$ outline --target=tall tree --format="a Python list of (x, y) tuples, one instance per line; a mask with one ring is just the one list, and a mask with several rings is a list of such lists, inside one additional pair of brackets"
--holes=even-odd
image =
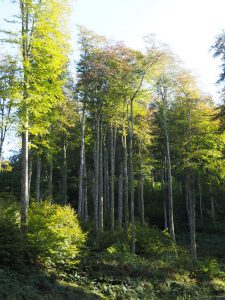
[(170, 139), (169, 116), (168, 117), (170, 107), (171, 105), (171, 101), (174, 101), (175, 93), (175, 87), (176, 83), (174, 80), (175, 74), (169, 73), (172, 71), (168, 69), (161, 74), (155, 84), (155, 90), (157, 97), (154, 105), (157, 108), (156, 117), (158, 119), (164, 138), (164, 142), (165, 148), (164, 146), (163, 156), (165, 154), (167, 167), (166, 168), (167, 174), (166, 179), (167, 177), (168, 197), (168, 205), (169, 227), (169, 231), (172, 238), (175, 243), (174, 217), (173, 198), (173, 190), (172, 173), (171, 150)]
[(67, 61), (67, 36), (61, 26), (64, 13), (67, 9), (67, 2), (62, 3), (60, 0), (18, 0), (20, 10), (19, 19), (21, 26), (18, 35), (18, 40), (16, 41), (19, 46), (19, 51), (21, 55), (20, 68), (21, 72), (20, 76), (21, 82), (21, 100), (19, 104), (19, 115), (21, 127), (22, 143), (22, 163), (21, 186), (21, 228), (25, 233), (27, 226), (27, 216), (29, 201), (28, 149), (29, 145), (29, 133), (36, 135), (40, 135), (47, 130), (49, 123), (47, 117), (53, 108), (62, 98), (62, 88), (64, 83), (61, 76), (65, 69)]

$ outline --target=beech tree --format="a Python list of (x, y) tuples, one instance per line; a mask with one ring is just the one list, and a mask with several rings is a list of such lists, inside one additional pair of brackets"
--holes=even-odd
[(166, 169), (167, 174), (166, 179), (167, 177), (168, 197), (168, 205), (169, 227), (169, 231), (174, 242), (175, 242), (174, 218), (173, 199), (173, 194), (172, 171), (171, 152), (170, 139), (171, 131), (169, 127), (169, 118), (168, 114), (169, 114), (170, 107), (176, 96), (175, 85), (177, 84), (174, 81), (175, 74), (171, 73), (169, 75), (169, 71), (161, 74), (156, 82), (154, 87), (157, 98), (153, 105), (156, 110), (156, 118), (158, 119), (160, 128), (164, 138), (164, 145), (163, 154), (166, 158)]
[(21, 184), (21, 228), (26, 233), (27, 221), (27, 216), (29, 201), (29, 175), (28, 168), (29, 135), (40, 135), (45, 134), (49, 127), (48, 116), (53, 108), (61, 101), (63, 101), (63, 90), (64, 80), (62, 75), (65, 71), (65, 68), (68, 60), (67, 56), (68, 50), (67, 34), (65, 31), (66, 26), (62, 29), (62, 19), (65, 25), (65, 12), (68, 12), (68, 2), (57, 0), (20, 0), (15, 2), (19, 7), (19, 11), (18, 19), (20, 23), (20, 30), (12, 41), (12, 33), (4, 40), (7, 42), (14, 42), (18, 45), (20, 73), (19, 77), (20, 81), (21, 93), (20, 101), (18, 105), (20, 124), (20, 130), (22, 138), (22, 161)]

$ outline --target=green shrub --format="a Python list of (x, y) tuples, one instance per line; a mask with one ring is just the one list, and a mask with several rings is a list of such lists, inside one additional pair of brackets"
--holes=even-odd
[(24, 245), (20, 229), (19, 229), (18, 225), (17, 225), (9, 220), (1, 218), (0, 219), (0, 265), (6, 265), (15, 266), (15, 264), (19, 264), (20, 263), (23, 256)]
[(206, 260), (198, 262), (198, 267), (196, 271), (197, 275), (198, 278), (201, 279), (211, 280), (215, 278), (216, 277), (224, 277), (224, 271), (223, 273), (220, 269), (220, 266), (216, 259), (206, 259)]
[(66, 266), (70, 267), (77, 263), (78, 255), (84, 243), (86, 236), (86, 234), (82, 232), (76, 215), (70, 206), (53, 205), (47, 202), (44, 202), (39, 205), (35, 203), (30, 205), (28, 219), (28, 231), (27, 238), (29, 253), (30, 257), (36, 262), (49, 266), (54, 267)]
[(88, 243), (87, 243), (89, 248), (94, 250), (98, 250), (98, 252), (106, 250), (109, 247), (113, 245), (118, 242), (118, 243), (122, 241), (125, 242), (127, 242), (127, 238), (126, 231), (123, 227), (119, 226), (114, 229), (116, 230), (104, 230), (104, 232), (100, 233), (98, 237), (98, 239), (96, 239), (96, 236), (94, 232), (89, 234)]
[(102, 255), (102, 264), (108, 265), (112, 272), (113, 267), (114, 267), (117, 274), (120, 273), (120, 274), (129, 275), (134, 277), (138, 277), (140, 275), (149, 277), (150, 273), (150, 262), (146, 259), (145, 258), (138, 255), (134, 254), (131, 252), (131, 248), (129, 244), (121, 242), (116, 242), (105, 250), (105, 251)]
[(19, 211), (19, 206), (17, 202), (16, 203), (16, 199), (13, 195), (6, 193), (0, 193), (0, 218), (6, 220), (7, 222), (11, 222), (15, 224), (19, 225), (20, 218)]
[(22, 236), (21, 232), (19, 228), (19, 213), (18, 206), (13, 200), (10, 196), (8, 198), (4, 198), (2, 194), (0, 196), (0, 265), (4, 265), (16, 267), (17, 265), (21, 263), (21, 258), (23, 257), (24, 245)]
[(170, 257), (174, 258), (176, 255), (176, 249), (167, 231), (162, 231), (158, 229), (147, 226), (149, 225), (142, 226), (138, 224), (136, 226), (136, 243), (137, 253), (146, 256), (153, 256), (159, 258), (159, 257), (167, 259)]

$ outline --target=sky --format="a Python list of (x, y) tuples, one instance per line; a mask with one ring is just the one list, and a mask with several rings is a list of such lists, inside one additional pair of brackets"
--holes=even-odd
[(225, 20), (224, 16), (225, 8), (225, 0), (77, 0), (74, 5), (74, 11), (71, 26), (74, 30), (76, 24), (84, 25), (99, 34), (102, 34), (113, 39), (125, 41), (127, 45), (138, 49), (143, 46), (143, 37), (148, 34), (155, 34), (158, 40), (168, 44), (173, 52), (184, 62), (184, 66), (192, 71), (197, 78), (200, 87), (204, 92), (209, 93), (213, 96), (216, 103), (220, 99), (217, 93), (218, 88), (215, 84), (218, 78), (220, 61), (213, 58), (210, 49), (215, 40), (215, 38), (225, 27)]
[[(197, 78), (200, 87), (204, 92), (209, 93), (213, 96), (215, 101), (218, 102), (219, 97), (217, 93), (218, 88), (215, 83), (218, 80), (220, 60), (213, 58), (210, 49), (215, 40), (215, 38), (225, 27), (225, 20), (224, 16), (225, 6), (225, 0), (72, 0), (73, 6), (73, 12), (70, 23), (70, 27), (72, 34), (72, 43), (76, 50), (76, 44), (77, 36), (76, 25), (83, 25), (97, 33), (116, 40), (124, 41), (128, 46), (139, 49), (143, 47), (143, 37), (149, 34), (155, 34), (158, 40), (168, 44), (173, 52), (184, 62), (184, 66), (192, 71)], [(10, 25), (4, 24), (3, 19), (8, 17), (16, 13), (15, 5), (11, 5), (11, 0), (0, 0), (0, 28)]]
[[(218, 88), (215, 84), (218, 78), (220, 71), (219, 66), (221, 61), (212, 57), (212, 52), (209, 51), (217, 36), (225, 27), (225, 0), (73, 0), (73, 12), (71, 17), (70, 26), (72, 34), (72, 43), (76, 52), (77, 42), (77, 25), (82, 25), (90, 29), (99, 34), (115, 40), (124, 41), (127, 46), (139, 49), (143, 48), (143, 37), (149, 34), (155, 34), (157, 40), (168, 44), (173, 52), (183, 61), (185, 67), (193, 72), (197, 79), (199, 86), (204, 92), (212, 95), (215, 102), (219, 102)], [(3, 19), (16, 14), (16, 6), (11, 4), (11, 0), (0, 0), (0, 30), (10, 25), (4, 22)], [(0, 53), (4, 50), (1, 44)]]

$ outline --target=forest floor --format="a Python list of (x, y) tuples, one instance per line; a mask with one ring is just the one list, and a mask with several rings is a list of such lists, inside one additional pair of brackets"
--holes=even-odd
[[(64, 299), (68, 300), (99, 299), (134, 299), (144, 299), (148, 300), (153, 299), (166, 299), (170, 300), (175, 299), (179, 300), (184, 299), (225, 299), (225, 242), (224, 235), (220, 233), (197, 234), (199, 259), (197, 263), (190, 260), (186, 246), (179, 246), (179, 250), (175, 250), (163, 244), (162, 238), (157, 238), (157, 229), (154, 234), (151, 244), (155, 247), (150, 250), (155, 254), (141, 253), (135, 255), (131, 254), (125, 245), (119, 242), (109, 246), (107, 241), (101, 245), (101, 249), (93, 247), (86, 250), (86, 254), (81, 259), (79, 265), (68, 271), (63, 270), (51, 271), (38, 271), (35, 267), (5, 268), (0, 269), (0, 299), (17, 300), (23, 299), (32, 300), (47, 299), (51, 300)], [(183, 241), (187, 241), (186, 236), (182, 235), (178, 237), (179, 244), (184, 244)]]

